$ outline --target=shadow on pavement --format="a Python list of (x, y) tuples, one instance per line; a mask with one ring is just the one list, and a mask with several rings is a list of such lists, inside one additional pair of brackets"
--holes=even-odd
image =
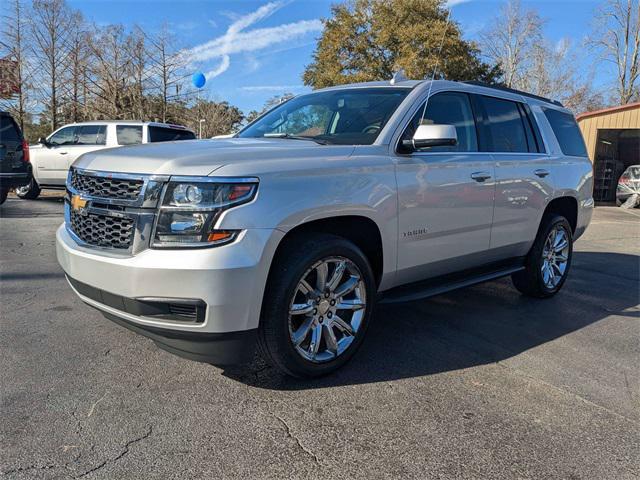
[(586, 252), (575, 252), (570, 276), (563, 291), (551, 299), (541, 300), (524, 297), (513, 288), (509, 279), (479, 285), (418, 302), (392, 306), (388, 305), (378, 307), (365, 341), (360, 351), (346, 366), (334, 374), (320, 379), (306, 380), (292, 379), (259, 362), (223, 372), (230, 378), (259, 388), (285, 390), (299, 390), (388, 381), (429, 375), (501, 361), (590, 325), (612, 315), (639, 317), (638, 313), (625, 311), (639, 304), (640, 257), (626, 254)]

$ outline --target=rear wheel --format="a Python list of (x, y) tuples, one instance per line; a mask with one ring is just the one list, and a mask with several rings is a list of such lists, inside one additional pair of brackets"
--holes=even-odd
[(298, 237), (295, 242), (288, 242), (274, 264), (264, 298), (259, 333), (260, 347), (266, 360), (288, 374), (299, 377), (313, 377), (327, 374), (341, 367), (353, 356), (362, 342), (372, 314), (376, 289), (373, 274), (367, 259), (358, 247), (345, 239), (332, 235), (318, 234), (312, 236)]
[(40, 195), (41, 190), (37, 182), (32, 178), (29, 184), (21, 187), (17, 187), (15, 190), (17, 196), (22, 199), (35, 199)]
[(8, 194), (8, 192), (9, 190), (5, 188), (1, 188), (0, 191), (0, 205), (4, 203), (6, 201)]
[(572, 229), (566, 218), (555, 214), (543, 216), (542, 223), (534, 244), (526, 258), (525, 269), (512, 275), (513, 284), (520, 292), (526, 295), (539, 298), (546, 298), (554, 295), (561, 289), (565, 282), (571, 265), (573, 246)]

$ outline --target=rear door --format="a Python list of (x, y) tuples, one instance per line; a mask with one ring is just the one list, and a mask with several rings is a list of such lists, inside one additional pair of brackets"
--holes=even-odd
[(492, 260), (526, 255), (536, 235), (541, 217), (547, 203), (553, 194), (552, 159), (546, 152), (539, 129), (528, 105), (523, 102), (483, 95), (474, 95), (474, 102), (484, 119), (482, 133), (496, 162), (496, 184), (494, 217), (491, 235), (491, 252)]
[(480, 152), (474, 114), (469, 95), (461, 92), (442, 92), (434, 95), (430, 98), (422, 121), (424, 106), (420, 106), (400, 139), (411, 139), (420, 122), (434, 124), (447, 124), (456, 126), (458, 141), (457, 146), (433, 147), (415, 152), (401, 154), (396, 157), (399, 208), (398, 271), (397, 283), (407, 283), (480, 265), (485, 262), (484, 253), (489, 248), (494, 196), (494, 161), (490, 154)]

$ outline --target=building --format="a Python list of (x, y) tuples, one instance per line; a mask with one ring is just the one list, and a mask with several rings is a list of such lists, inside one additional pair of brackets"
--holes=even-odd
[(584, 113), (576, 117), (587, 147), (589, 157), (594, 164), (594, 199), (598, 202), (614, 202), (616, 189), (619, 178), (626, 168), (631, 165), (640, 165), (640, 102)]

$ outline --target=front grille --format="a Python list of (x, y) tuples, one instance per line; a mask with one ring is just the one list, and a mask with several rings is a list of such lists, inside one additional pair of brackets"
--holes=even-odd
[(118, 249), (128, 249), (132, 243), (134, 231), (134, 223), (133, 219), (127, 217), (123, 218), (91, 213), (81, 214), (72, 209), (70, 212), (70, 227), (76, 236), (89, 245), (103, 247)]
[(71, 187), (79, 193), (94, 197), (100, 197), (112, 199), (129, 200), (137, 200), (139, 196), (144, 183), (143, 180), (133, 179), (111, 178), (107, 176), (96, 176), (84, 174), (73, 169), (71, 175)]

